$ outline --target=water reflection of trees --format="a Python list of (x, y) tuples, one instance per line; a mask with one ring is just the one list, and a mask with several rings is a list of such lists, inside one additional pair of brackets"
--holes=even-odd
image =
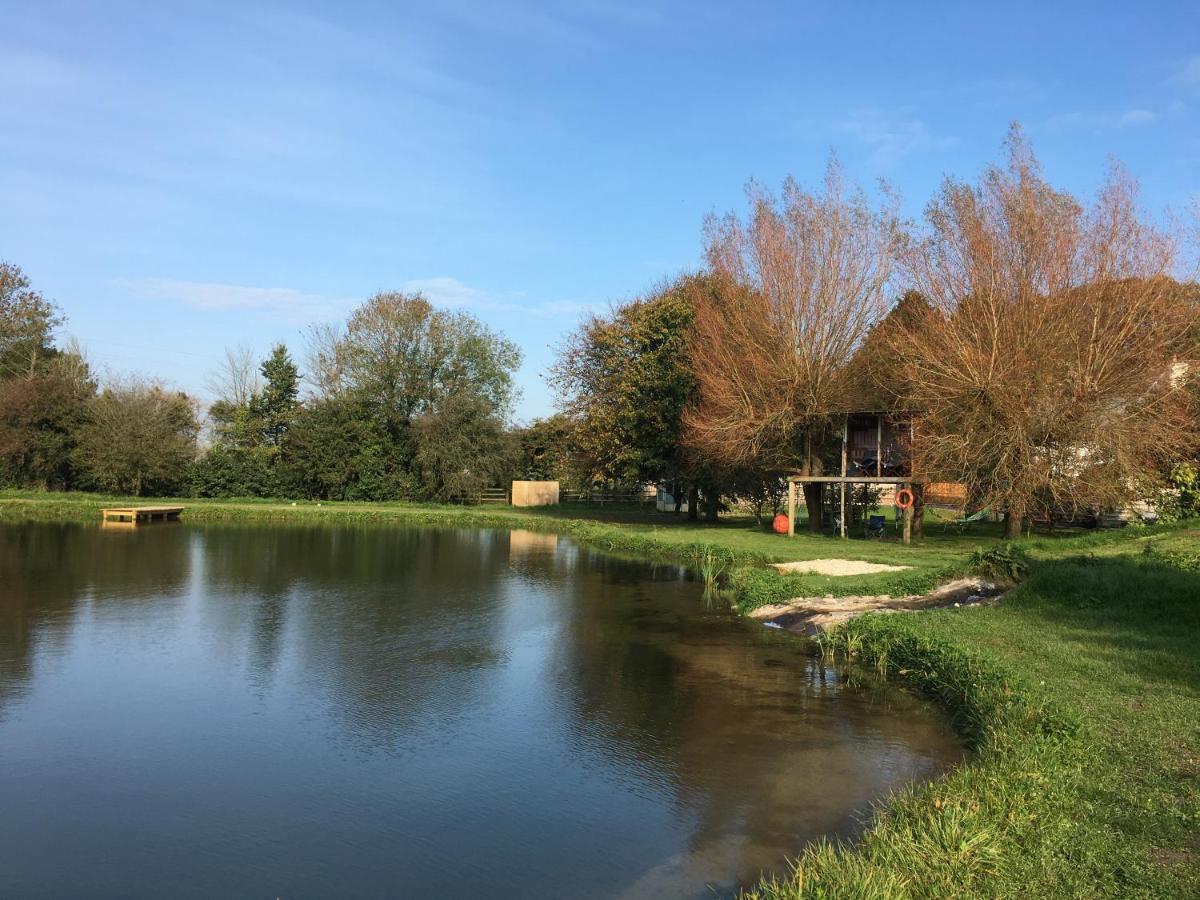
[(470, 673), (482, 666), (495, 665), (503, 656), (487, 604), (494, 601), (493, 582), (507, 566), (507, 549), (500, 535), (484, 532), (423, 532), (391, 528), (330, 529), (249, 527), (207, 528), (204, 534), (204, 572), (210, 602), (203, 607), (207, 623), (232, 646), (249, 634), (248, 663), (268, 684), (284, 652), (289, 654), (310, 692), (329, 701), (329, 708), (350, 730), (334, 737), (356, 741), (361, 749), (403, 749), (417, 719), (434, 716), (447, 724), (462, 716), (480, 687)]
[(293, 661), (306, 689), (350, 727), (335, 736), (371, 748), (401, 746), (415, 717), (437, 716), (445, 723), (463, 715), (479, 685), (470, 673), (504, 658), (489, 605), (496, 603), (495, 581), (510, 571), (507, 535), (487, 532), (421, 532), (392, 528), (332, 529), (284, 527), (147, 527), (117, 532), (73, 525), (0, 526), (0, 709), (31, 680), (37, 648), (69, 640), (83, 600), (95, 609), (136, 602), (161, 606), (173, 615), (195, 615), (213, 656), (245, 668), (267, 690), (285, 655)]
[(12, 697), (21, 693), (30, 680), (37, 648), (63, 644), (71, 634), (82, 599), (102, 604), (158, 601), (181, 594), (187, 582), (189, 571), (189, 548), (177, 526), (156, 526), (120, 533), (72, 524), (33, 524), (25, 525), (0, 525), (0, 715)]
[(748, 879), (764, 868), (783, 868), (782, 852), (820, 834), (847, 832), (847, 808), (861, 808), (899, 783), (932, 774), (956, 757), (955, 743), (924, 709), (903, 695), (847, 690), (841, 678), (806, 653), (794, 638), (697, 611), (699, 586), (673, 583), (669, 571), (650, 600), (643, 569), (589, 553), (589, 557), (562, 586), (576, 595), (565, 607), (571, 619), (561, 633), (555, 672), (571, 695), (577, 740), (612, 755), (614, 763), (673, 796), (680, 819), (692, 823), (689, 851), (645, 875), (647, 885), (666, 892), (709, 880)]

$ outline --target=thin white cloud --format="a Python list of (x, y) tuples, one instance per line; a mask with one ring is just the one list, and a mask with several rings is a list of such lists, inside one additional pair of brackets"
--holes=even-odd
[(344, 309), (348, 303), (343, 299), (282, 287), (259, 287), (216, 282), (204, 282), (159, 278), (120, 280), (116, 283), (134, 296), (143, 299), (180, 304), (197, 309), (210, 311), (253, 310), (286, 314), (290, 318), (326, 316)]
[(448, 276), (437, 276), (432, 278), (414, 279), (405, 282), (402, 287), (407, 291), (420, 291), (432, 304), (443, 308), (516, 312), (539, 317), (561, 317), (596, 311), (604, 306), (600, 303), (566, 300), (560, 300), (530, 303), (522, 292), (509, 292), (493, 293), (470, 286), (455, 278)]
[(1143, 108), (1134, 108), (1114, 113), (1088, 113), (1080, 111), (1073, 111), (1052, 116), (1044, 124), (1050, 130), (1066, 131), (1071, 130), (1104, 131), (1148, 126), (1156, 123), (1160, 116), (1156, 111)]
[(955, 143), (952, 138), (934, 136), (924, 121), (912, 115), (911, 110), (905, 109), (890, 112), (874, 107), (865, 107), (853, 111), (845, 118), (833, 126), (837, 133), (849, 135), (871, 149), (870, 159), (873, 164), (881, 168), (890, 167), (909, 154), (943, 149)]
[(476, 308), (497, 306), (496, 301), (483, 291), (469, 286), (457, 279), (447, 276), (438, 276), (429, 278), (408, 280), (404, 283), (403, 290), (410, 292), (420, 292), (434, 305), (447, 308)]
[(1150, 110), (1144, 109), (1133, 109), (1125, 111), (1119, 118), (1118, 127), (1127, 127), (1145, 125), (1151, 124), (1157, 120), (1158, 114)]
[[(204, 311), (255, 311), (278, 315), (292, 321), (326, 320), (344, 315), (366, 297), (353, 299), (303, 291), (289, 287), (266, 287), (161, 278), (120, 279), (116, 284), (138, 299), (177, 304)], [(568, 300), (529, 303), (522, 292), (493, 293), (475, 288), (449, 275), (407, 280), (400, 288), (407, 292), (419, 292), (436, 306), (449, 309), (513, 312), (539, 317), (576, 315), (602, 308), (603, 304)]]
[(1185, 62), (1180, 70), (1178, 80), (1187, 85), (1200, 86), (1200, 55), (1192, 57)]

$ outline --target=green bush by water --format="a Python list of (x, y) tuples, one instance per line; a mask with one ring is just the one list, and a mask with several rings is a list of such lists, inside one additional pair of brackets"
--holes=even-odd
[(1012, 542), (1005, 542), (988, 548), (978, 548), (971, 554), (967, 566), (968, 571), (1003, 584), (1014, 585), (1020, 583), (1027, 576), (1029, 564), (1028, 555), (1018, 546)]

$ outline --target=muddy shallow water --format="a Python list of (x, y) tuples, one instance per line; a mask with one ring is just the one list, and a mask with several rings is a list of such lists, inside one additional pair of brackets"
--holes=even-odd
[(676, 569), (615, 560), (554, 537), (527, 533), (387, 529), (151, 526), (126, 531), (62, 525), (0, 527), (0, 896), (264, 896), (704, 897), (730, 892), (765, 870), (781, 871), (804, 842), (824, 834), (852, 836), (870, 803), (901, 784), (934, 776), (962, 759), (961, 746), (935, 711), (898, 690), (854, 688), (789, 635), (705, 607), (699, 586)]

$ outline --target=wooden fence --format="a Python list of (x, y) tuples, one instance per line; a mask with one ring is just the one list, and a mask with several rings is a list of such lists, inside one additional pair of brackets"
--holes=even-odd
[(656, 495), (641, 491), (624, 492), (604, 491), (587, 491), (563, 490), (560, 494), (561, 502), (573, 502), (603, 504), (610, 503), (637, 503), (654, 504)]

